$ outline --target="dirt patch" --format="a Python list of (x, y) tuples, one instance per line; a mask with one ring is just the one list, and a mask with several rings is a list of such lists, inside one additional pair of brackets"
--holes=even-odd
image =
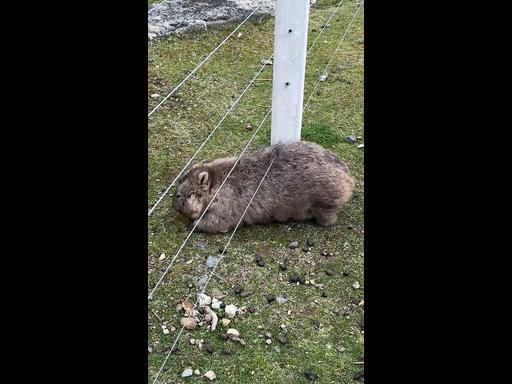
[[(173, 33), (178, 33), (201, 29), (207, 29), (208, 27), (236, 21), (240, 21), (247, 17), (250, 13), (256, 9), (261, 0), (206, 0), (202, 1), (194, 0), (176, 0), (167, 2), (148, 14), (148, 37), (150, 40), (158, 36), (163, 36)], [(252, 18), (255, 22), (273, 14), (275, 0), (263, 0), (261, 6), (254, 14)]]

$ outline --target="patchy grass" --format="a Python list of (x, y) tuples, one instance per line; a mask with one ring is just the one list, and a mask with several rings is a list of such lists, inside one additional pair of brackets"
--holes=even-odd
[[(223, 301), (240, 306), (254, 305), (258, 311), (232, 320), (230, 326), (239, 330), (247, 343), (245, 347), (221, 340), (222, 325), (213, 333), (202, 329), (183, 333), (178, 345), (181, 351), (171, 356), (159, 381), (166, 383), (201, 383), (200, 377), (181, 378), (181, 372), (188, 367), (205, 372), (213, 369), (219, 383), (305, 383), (304, 370), (310, 368), (319, 376), (318, 383), (353, 383), (353, 374), (362, 368), (354, 363), (362, 359), (364, 344), (359, 322), (363, 315), (362, 308), (353, 309), (348, 317), (343, 315), (344, 307), (363, 298), (363, 289), (355, 290), (351, 285), (356, 281), (364, 284), (363, 267), (363, 150), (344, 141), (344, 136), (351, 134), (364, 138), (363, 101), (363, 9), (355, 21), (334, 61), (327, 80), (321, 83), (304, 114), (303, 138), (320, 144), (336, 153), (347, 163), (357, 183), (356, 192), (341, 214), (336, 225), (327, 229), (308, 222), (249, 227), (240, 229), (233, 239), (228, 253), (219, 266), (207, 289), (208, 295), (226, 295)], [(149, 146), (148, 207), (173, 179), (260, 67), (260, 61), (272, 54), (274, 23), (270, 17), (262, 23), (243, 25), (241, 37), (234, 37), (149, 119)], [(203, 262), (208, 255), (215, 255), (219, 247), (226, 244), (229, 234), (219, 235), (193, 234), (149, 305), (149, 377), (151, 382), (176, 336), (177, 331), (164, 335), (158, 317), (170, 327), (180, 327), (176, 305), (188, 296), (194, 301), (195, 281), (207, 272)], [(153, 40), (149, 48), (149, 110), (233, 29), (232, 25), (204, 32)], [(198, 155), (199, 160), (239, 154), (271, 105), (271, 66), (262, 72), (256, 82)], [(166, 198), (149, 219), (148, 281), (151, 289), (187, 235), (186, 220), (170, 208), (170, 198)], [(356, 9), (356, 3), (347, 0), (308, 56), (305, 97), (308, 97)], [(333, 10), (335, 1), (321, 1), (311, 12), (309, 42), (314, 39)], [(328, 296), (322, 298), (321, 291), (311, 286), (289, 284), (288, 279), (294, 271), (325, 286)], [(280, 324), (286, 324), (288, 344), (281, 345), (275, 340), (269, 347), (260, 335), (269, 330), (276, 338), (281, 333)], [(256, 137), (253, 148), (270, 144), (270, 124), (268, 120)], [(190, 338), (203, 339), (215, 347), (214, 353), (201, 352), (189, 343)], [(283, 295), (288, 300), (282, 305), (266, 303), (266, 294)], [(234, 295), (232, 286), (238, 283), (253, 294), (245, 298)], [(316, 243), (311, 252), (303, 253), (302, 248), (309, 238)], [(254, 264), (255, 253), (261, 254), (266, 262), (265, 268)], [(284, 260), (289, 264), (287, 272), (279, 272), (278, 263)], [(222, 355), (220, 351), (228, 346), (236, 351), (232, 356)], [(292, 252), (288, 246), (295, 239), (300, 247)], [(194, 245), (199, 240), (208, 243), (206, 250)], [(320, 255), (324, 249), (335, 253), (330, 257)], [(157, 260), (162, 251), (168, 256), (162, 261)], [(325, 269), (332, 269), (333, 276), (326, 276)], [(157, 99), (150, 98), (154, 92), (162, 95)]]

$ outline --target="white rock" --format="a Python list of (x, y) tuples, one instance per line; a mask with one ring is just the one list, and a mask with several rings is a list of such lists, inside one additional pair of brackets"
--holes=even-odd
[(204, 377), (208, 378), (209, 380), (213, 380), (217, 377), (216, 376), (214, 372), (210, 370), (211, 371), (207, 371), (204, 375)]
[(359, 289), (360, 287), (359, 281), (358, 283), (357, 281), (353, 283), (352, 287), (355, 289)]
[(203, 293), (201, 293), (197, 295), (199, 306), (203, 307), (207, 305), (211, 304), (211, 297)]
[(194, 345), (196, 341), (195, 339), (190, 339), (189, 342), (190, 340), (190, 344)]
[(360, 144), (356, 146), (358, 147), (356, 148), (364, 148), (364, 144)]
[(225, 306), (225, 311), (226, 315), (230, 318), (232, 318), (236, 315), (237, 309), (238, 308), (234, 305), (232, 304)]
[(217, 300), (219, 299), (213, 298), (212, 300), (211, 307), (212, 309), (219, 310), (222, 303), (222, 301)]
[(323, 74), (319, 77), (319, 81), (323, 82), (324, 81), (327, 79), (328, 75), (327, 74)]
[(200, 373), (199, 369), (197, 369), (193, 372), (195, 373), (193, 374), (200, 375)]
[(282, 324), (280, 325), (281, 329), (285, 330), (286, 329), (286, 325), (284, 324)]
[(272, 342), (272, 340), (271, 339), (267, 339), (266, 342), (269, 346)]
[(238, 337), (236, 337), (232, 339), (234, 340), (232, 341), (238, 341), (241, 345), (245, 346), (246, 344), (246, 342), (242, 339)]
[(181, 376), (183, 377), (187, 377), (192, 376), (193, 373), (192, 368), (188, 367), (190, 368), (186, 368), (183, 372)]
[(272, 65), (272, 60), (262, 59), (260, 63), (263, 65)]
[(211, 330), (214, 331), (215, 331), (218, 321), (218, 317), (216, 313), (212, 311), (209, 307), (206, 307), (207, 314), (211, 316)]
[(163, 332), (165, 335), (169, 334), (170, 331), (168, 330), (170, 329), (164, 328), (163, 327)]
[(152, 93), (150, 97), (152, 98), (156, 98), (160, 97), (160, 95), (156, 93), (153, 94)]
[(226, 333), (227, 333), (228, 337), (237, 337), (237, 339), (240, 335), (239, 331), (235, 330), (237, 329), (229, 328), (231, 329), (228, 329)]
[(159, 260), (161, 261), (164, 260), (166, 256), (165, 253), (163, 253), (159, 256)]

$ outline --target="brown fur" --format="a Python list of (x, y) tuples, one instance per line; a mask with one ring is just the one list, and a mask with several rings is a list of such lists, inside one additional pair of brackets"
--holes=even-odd
[[(302, 141), (291, 144), (280, 144), (267, 147), (248, 155), (244, 155), (197, 226), (197, 230), (209, 233), (227, 232), (235, 227), (271, 161), (275, 156), (275, 161), (249, 208), (242, 223), (247, 225), (274, 222), (285, 222), (293, 220), (315, 219), (319, 225), (328, 226), (335, 223), (341, 206), (348, 201), (352, 194), (354, 183), (345, 164), (336, 156), (315, 143)], [(198, 219), (212, 198), (236, 160), (236, 158), (230, 157), (196, 164), (179, 180), (173, 203), (175, 209), (193, 219)]]

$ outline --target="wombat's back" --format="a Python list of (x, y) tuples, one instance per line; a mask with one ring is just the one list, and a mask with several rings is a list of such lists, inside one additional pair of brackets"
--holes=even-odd
[(315, 218), (321, 225), (330, 225), (336, 221), (336, 215), (343, 204), (351, 197), (354, 184), (347, 167), (339, 158), (316, 143), (302, 141), (290, 144), (279, 144), (265, 148), (250, 155), (240, 163), (240, 168), (234, 182), (243, 184), (239, 190), (246, 190), (255, 188), (271, 160), (275, 158), (274, 163), (254, 200), (249, 211), (248, 223), (295, 220), (299, 219)]

